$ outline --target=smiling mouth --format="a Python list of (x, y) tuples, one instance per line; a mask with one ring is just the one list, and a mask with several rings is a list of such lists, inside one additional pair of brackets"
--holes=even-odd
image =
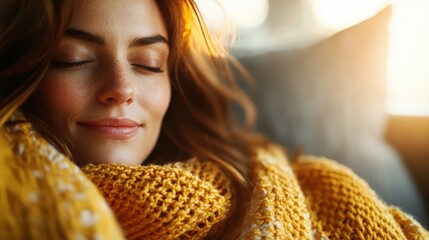
[(130, 138), (136, 134), (143, 125), (132, 120), (128, 119), (106, 118), (108, 119), (102, 119), (94, 121), (84, 122), (78, 122), (79, 125), (85, 128), (95, 132), (105, 137), (116, 139), (126, 139)]

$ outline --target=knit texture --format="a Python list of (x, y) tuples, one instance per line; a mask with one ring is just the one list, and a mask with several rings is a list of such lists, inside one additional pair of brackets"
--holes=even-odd
[(231, 205), (231, 194), (228, 190), (229, 183), (226, 178), (216, 166), (208, 162), (199, 162), (194, 159), (183, 163), (177, 163), (172, 165), (158, 166), (139, 166), (133, 167), (115, 164), (87, 165), (82, 169), (87, 175), (99, 188), (115, 213), (125, 232), (127, 239), (198, 239), (204, 236), (212, 229), (214, 225), (224, 220)]
[[(363, 180), (359, 178), (349, 169), (328, 159), (309, 157), (302, 157), (291, 167), (279, 148), (274, 147), (270, 149), (259, 149), (255, 158), (252, 177), (254, 186), (248, 210), (242, 220), (242, 224), (237, 224), (240, 234), (237, 239), (420, 239), (428, 239), (427, 232), (414, 220), (396, 208), (392, 208), (383, 203)], [(227, 215), (231, 197), (226, 177), (214, 164), (193, 159), (187, 162), (161, 166), (129, 167), (121, 165), (88, 165), (82, 169), (99, 188), (113, 209), (126, 233), (128, 239), (199, 239), (207, 234), (217, 224), (221, 224)]]
[(84, 175), (76, 165), (62, 155), (35, 132), (28, 123), (20, 123), (11, 125), (0, 129), (0, 239), (26, 240), (57, 239), (71, 239), (75, 240), (96, 239), (105, 239), (117, 240), (124, 239), (121, 229), (108, 205), (92, 182)]
[(253, 174), (252, 176), (254, 187), (251, 197), (250, 207), (244, 219), (241, 236), (240, 239), (311, 239), (311, 224), (309, 218), (309, 214), (306, 208), (305, 199), (292, 170), (290, 166), (279, 149), (271, 149), (271, 151), (260, 149), (257, 154), (253, 167)]
[[(211, 235), (227, 223), (234, 198), (234, 191), (227, 176), (213, 163), (196, 159), (160, 166), (154, 165), (133, 167), (115, 164), (88, 165), (80, 169), (57, 151), (35, 132), (27, 122), (2, 128), (0, 132), (0, 231), (0, 239), (123, 239), (122, 231), (127, 239), (200, 239)], [(252, 189), (248, 203), (240, 203), (239, 207), (245, 208), (245, 213), (235, 225), (239, 235), (233, 239), (429, 239), (427, 231), (413, 219), (398, 209), (387, 205), (379, 199), (369, 186), (349, 169), (328, 159), (312, 157), (302, 157), (291, 166), (280, 148), (274, 147), (257, 149), (251, 169)]]
[[(378, 198), (368, 185), (368, 184), (357, 176), (349, 169), (337, 163), (327, 159), (312, 157), (303, 157), (294, 165), (294, 169), (302, 190), (305, 195), (314, 235), (331, 239), (429, 239), (426, 231), (414, 220), (397, 209), (393, 210)], [(399, 217), (397, 222), (395, 215)]]

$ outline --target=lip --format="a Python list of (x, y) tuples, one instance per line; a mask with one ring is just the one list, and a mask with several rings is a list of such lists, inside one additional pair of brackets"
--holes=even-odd
[(93, 121), (82, 122), (78, 122), (79, 125), (85, 128), (95, 132), (109, 138), (118, 139), (125, 139), (130, 138), (135, 135), (142, 126), (142, 124), (132, 120), (124, 118), (106, 118), (104, 119), (100, 119)]

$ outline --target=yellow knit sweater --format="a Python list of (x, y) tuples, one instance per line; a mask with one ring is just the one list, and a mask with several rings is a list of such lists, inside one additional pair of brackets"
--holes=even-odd
[(227, 221), (234, 196), (228, 179), (215, 164), (196, 159), (159, 166), (154, 165), (133, 167), (114, 164), (104, 165), (89, 165), (80, 169), (57, 151), (35, 132), (27, 122), (3, 127), (0, 132), (0, 239), (200, 239), (212, 235), (226, 223), (233, 224), (238, 234), (235, 238), (244, 239), (429, 239), (428, 233), (413, 219), (396, 208), (388, 206), (379, 199), (366, 183), (345, 167), (327, 159), (312, 157), (303, 157), (291, 166), (281, 151), (275, 147), (258, 150), (252, 168), (253, 189), (243, 217), (236, 222)]

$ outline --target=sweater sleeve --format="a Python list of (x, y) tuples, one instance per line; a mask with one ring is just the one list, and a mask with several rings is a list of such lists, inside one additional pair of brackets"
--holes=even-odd
[(293, 164), (293, 168), (306, 199), (307, 207), (311, 217), (312, 224), (315, 234), (324, 235), (331, 239), (410, 239), (421, 240), (428, 239), (427, 233), (422, 226), (398, 209), (389, 206), (381, 200), (365, 181), (360, 178), (348, 168), (333, 161), (324, 158), (312, 157), (301, 157), (297, 162)]

